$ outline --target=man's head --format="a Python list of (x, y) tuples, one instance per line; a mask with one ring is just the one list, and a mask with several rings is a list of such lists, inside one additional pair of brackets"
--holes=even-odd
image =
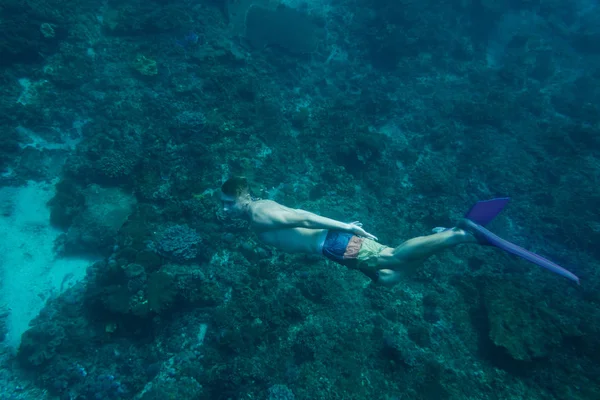
[(246, 210), (248, 205), (251, 201), (251, 197), (249, 193), (249, 186), (245, 177), (232, 177), (223, 184), (221, 188), (221, 198), (223, 206), (223, 211), (234, 214), (243, 214)]

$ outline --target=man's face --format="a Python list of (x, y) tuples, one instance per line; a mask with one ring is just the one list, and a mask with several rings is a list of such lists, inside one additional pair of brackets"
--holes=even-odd
[(226, 194), (221, 193), (221, 199), (223, 210), (226, 214), (233, 216), (240, 216), (243, 212), (241, 205), (240, 197), (224, 195)]

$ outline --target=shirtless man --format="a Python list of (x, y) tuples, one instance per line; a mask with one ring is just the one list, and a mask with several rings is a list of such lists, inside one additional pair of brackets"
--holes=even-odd
[(359, 222), (346, 223), (323, 217), (307, 211), (289, 208), (270, 200), (255, 200), (250, 196), (248, 184), (245, 178), (233, 177), (226, 181), (221, 187), (221, 198), (224, 211), (233, 217), (246, 218), (262, 242), (288, 253), (305, 253), (323, 255), (332, 260), (353, 269), (358, 269), (375, 282), (387, 286), (391, 286), (399, 282), (402, 276), (401, 271), (421, 263), (430, 256), (440, 251), (462, 243), (477, 243), (476, 237), (465, 231), (457, 228), (449, 229), (423, 237), (412, 238), (394, 248), (379, 244), (375, 236), (365, 231)]

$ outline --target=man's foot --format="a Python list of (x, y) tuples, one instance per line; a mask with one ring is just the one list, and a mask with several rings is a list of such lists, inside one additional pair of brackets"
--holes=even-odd
[(450, 231), (455, 239), (456, 239), (457, 243), (467, 243), (471, 242), (476, 243), (474, 242), (480, 243), (479, 242), (472, 233), (468, 231), (458, 227), (444, 228), (446, 227), (437, 227), (432, 229), (432, 234), (437, 234)]
[(468, 219), (463, 218), (458, 221), (457, 227), (466, 232), (473, 237), (474, 237), (478, 244), (485, 246), (493, 246), (487, 239), (484, 235), (483, 235), (476, 229), (477, 225), (476, 223)]

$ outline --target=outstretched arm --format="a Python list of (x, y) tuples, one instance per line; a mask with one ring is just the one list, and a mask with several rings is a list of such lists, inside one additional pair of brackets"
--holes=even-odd
[(299, 227), (310, 229), (330, 229), (353, 233), (355, 235), (377, 240), (375, 236), (366, 232), (359, 222), (346, 223), (318, 215), (307, 211), (285, 207), (279, 204), (274, 202), (270, 203), (266, 203), (255, 209), (253, 213), (253, 221), (256, 226), (261, 229), (277, 229)]

